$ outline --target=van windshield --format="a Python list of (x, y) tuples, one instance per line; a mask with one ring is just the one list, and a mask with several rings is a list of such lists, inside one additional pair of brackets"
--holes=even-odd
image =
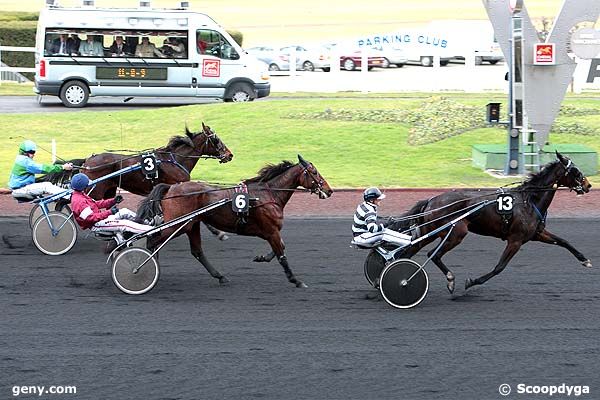
[(44, 55), (48, 57), (56, 56), (61, 57), (67, 56), (76, 57), (117, 57), (140, 58), (188, 58), (188, 31), (150, 31), (138, 30), (134, 31), (120, 30), (107, 30), (48, 28), (45, 33)]

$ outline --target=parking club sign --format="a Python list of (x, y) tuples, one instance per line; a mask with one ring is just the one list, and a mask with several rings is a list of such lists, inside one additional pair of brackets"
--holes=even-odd
[(536, 43), (534, 47), (534, 65), (555, 65), (556, 62), (555, 45), (554, 43)]
[(211, 60), (205, 59), (203, 61), (202, 76), (209, 77), (219, 77), (220, 75), (220, 60)]

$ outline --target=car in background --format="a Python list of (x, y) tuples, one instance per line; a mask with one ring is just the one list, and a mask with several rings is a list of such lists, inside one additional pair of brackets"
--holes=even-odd
[(259, 60), (267, 64), (269, 71), (284, 71), (289, 70), (289, 57), (281, 53), (280, 53), (279, 49), (268, 46), (259, 46), (245, 49), (247, 53), (253, 56)]
[[(331, 53), (335, 53), (339, 54), (340, 60), (340, 68), (348, 71), (352, 71), (358, 69), (362, 69), (362, 50), (350, 49), (345, 49), (339, 48), (334, 42), (323, 46), (326, 49)], [(368, 69), (370, 70), (377, 67), (382, 68), (388, 67), (389, 63), (383, 56), (377, 55), (369, 55), (367, 59), (368, 63)]]
[(475, 64), (480, 65), (484, 62), (488, 62), (493, 65), (497, 64), (499, 62), (504, 61), (504, 57), (500, 46), (494, 37), (494, 42), (487, 48), (481, 48), (475, 51)]
[(314, 71), (317, 69), (321, 69), (327, 73), (330, 69), (330, 62), (329, 53), (323, 49), (311, 49), (298, 45), (293, 45), (280, 48), (281, 53), (290, 57), (292, 52), (295, 50), (296, 58), (296, 69), (306, 71)]
[(385, 63), (384, 67), (387, 68), (393, 65), (399, 67), (403, 67), (408, 61), (406, 54), (402, 49), (394, 47), (386, 46), (387, 47), (380, 46), (376, 46), (372, 49), (379, 52), (381, 56), (385, 58), (387, 62)]

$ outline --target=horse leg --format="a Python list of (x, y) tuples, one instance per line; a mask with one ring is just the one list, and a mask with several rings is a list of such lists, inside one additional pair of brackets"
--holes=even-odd
[[(253, 260), (253, 262), (270, 262), (275, 257), (275, 253), (273, 250), (266, 255), (257, 255)], [(281, 245), (283, 250), (285, 249), (285, 245), (282, 239), (281, 241)]]
[(308, 286), (300, 280), (296, 278), (290, 268), (288, 263), (287, 258), (284, 252), (285, 246), (283, 240), (281, 239), (279, 231), (277, 231), (267, 239), (273, 251), (268, 255), (275, 254), (280, 264), (283, 268), (287, 278), (289, 282), (295, 284), (296, 287), (301, 288), (305, 288)]
[(229, 239), (229, 236), (224, 232), (217, 229), (211, 225), (205, 223), (205, 225), (210, 232), (214, 235), (218, 237), (219, 240), (224, 241)]
[[(461, 243), (468, 232), (468, 227), (464, 224), (459, 224), (454, 229), (446, 241), (439, 250), (432, 258), (432, 260), (437, 267), (443, 272), (447, 279), (447, 288), (451, 294), (454, 292), (455, 286), (455, 276), (451, 270), (442, 262), (441, 258), (448, 252)], [(428, 252), (428, 257), (432, 256), (436, 249), (436, 247)]]
[(210, 264), (210, 263), (206, 258), (201, 247), (200, 224), (199, 222), (196, 222), (189, 231), (186, 232), (189, 240), (191, 253), (206, 269), (210, 274), (214, 278), (218, 279), (220, 284), (226, 284), (230, 281)]
[(488, 280), (502, 271), (518, 251), (522, 245), (522, 241), (512, 241), (509, 239), (505, 249), (498, 263), (492, 271), (476, 279), (467, 278), (465, 284), (465, 290), (475, 285), (479, 285), (484, 283)]
[(587, 258), (570, 244), (569, 242), (544, 229), (544, 230), (536, 235), (532, 240), (555, 245), (562, 247), (566, 249), (571, 253), (581, 262), (583, 266), (591, 268), (592, 266), (591, 260)]

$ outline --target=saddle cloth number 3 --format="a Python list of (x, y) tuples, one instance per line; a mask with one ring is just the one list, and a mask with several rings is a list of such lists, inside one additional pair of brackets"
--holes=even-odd
[(155, 178), (157, 175), (157, 170), (156, 159), (154, 155), (155, 154), (144, 154), (142, 157), (142, 166), (144, 173), (145, 174), (147, 178)]

